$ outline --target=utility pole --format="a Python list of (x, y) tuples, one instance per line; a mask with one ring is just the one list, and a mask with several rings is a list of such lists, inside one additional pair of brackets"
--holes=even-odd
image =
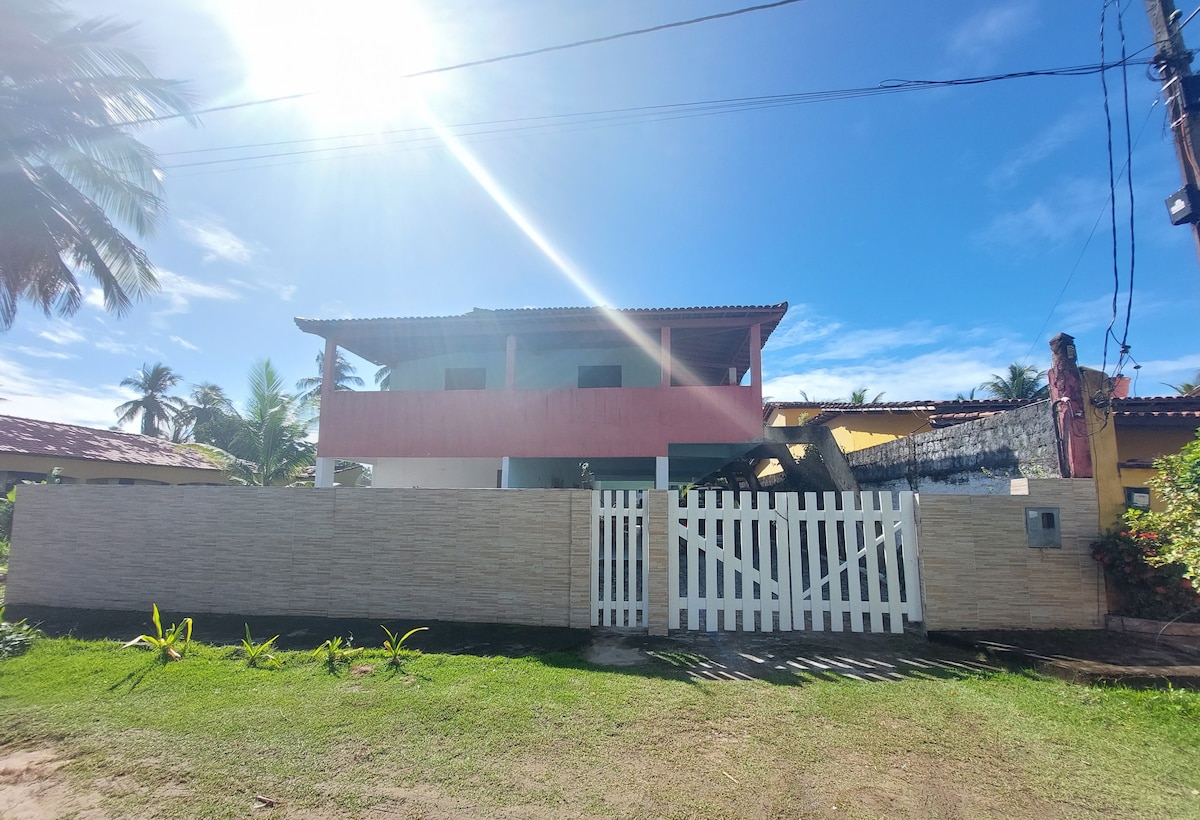
[(1174, 0), (1144, 0), (1155, 39), (1156, 51), (1153, 61), (1159, 72), (1184, 187), (1168, 198), (1166, 203), (1171, 222), (1176, 225), (1190, 224), (1200, 255), (1200, 121), (1200, 76), (1194, 75), (1191, 68), (1192, 56), (1185, 46), (1180, 28), (1180, 13), (1176, 10)]

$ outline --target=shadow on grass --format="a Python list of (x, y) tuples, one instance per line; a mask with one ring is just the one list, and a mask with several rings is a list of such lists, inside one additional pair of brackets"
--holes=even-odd
[(132, 671), (120, 680), (108, 687), (108, 691), (114, 692), (128, 685), (127, 694), (135, 690), (151, 672), (164, 667), (168, 661), (157, 653), (150, 657), (149, 662), (139, 669)]

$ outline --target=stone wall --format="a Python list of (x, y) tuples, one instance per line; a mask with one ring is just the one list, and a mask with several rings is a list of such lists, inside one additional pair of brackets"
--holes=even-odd
[(588, 627), (591, 495), (586, 491), (496, 490), (325, 489), (219, 487), (29, 486), (20, 488), (14, 525), (7, 591), (8, 604), (121, 610), (149, 610), (152, 603), (175, 612), (420, 619), (579, 627)]
[[(920, 562), (926, 629), (938, 630), (1102, 628), (1106, 608), (1103, 579), (1098, 565), (1090, 555), (1090, 545), (1098, 536), (1096, 487), (1091, 479), (1028, 480), (1028, 495), (954, 496), (922, 495), (920, 499)], [(1026, 536), (1025, 524), (1028, 507), (1060, 509), (1062, 548), (1030, 548)]]
[(1034, 404), (950, 427), (933, 430), (847, 454), (847, 459), (862, 489), (887, 490), (912, 490), (928, 494), (1007, 494), (1011, 478), (1046, 478), (1059, 476), (1058, 446), (1050, 402)]

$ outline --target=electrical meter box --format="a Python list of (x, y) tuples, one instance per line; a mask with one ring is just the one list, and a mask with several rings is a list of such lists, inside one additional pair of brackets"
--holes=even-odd
[(1028, 546), (1032, 548), (1062, 548), (1060, 513), (1059, 508), (1036, 508), (1030, 507), (1025, 509)]

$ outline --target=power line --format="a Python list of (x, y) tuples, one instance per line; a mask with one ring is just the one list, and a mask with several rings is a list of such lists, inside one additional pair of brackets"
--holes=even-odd
[[(424, 70), (402, 75), (401, 79), (411, 79), (566, 50), (728, 18), (782, 7), (798, 3), (805, 0), (776, 0), (771, 2), (659, 25), (534, 49), (485, 58)], [(136, 125), (162, 121), (185, 116), (192, 116), (303, 98), (317, 92), (311, 91), (208, 108), (181, 114), (173, 114), (133, 121), (124, 125)]]
[[(964, 86), (1035, 77), (1074, 77), (1101, 74), (1112, 68), (1150, 62), (1133, 60), (1134, 54), (1119, 63), (1077, 66), (1006, 73), (945, 80), (887, 80), (876, 86), (663, 104), (463, 123), (447, 126), (449, 130), (475, 128), (482, 129), (459, 135), (468, 137), (573, 126), (590, 127), (670, 120), (736, 112), (909, 92), (944, 87)], [(409, 140), (391, 140), (381, 145), (377, 142), (342, 145), (169, 164), (167, 168), (199, 167), (305, 155), (335, 153), (362, 148), (378, 150), (383, 147), (432, 140), (432, 129), (425, 127), (411, 128), (320, 137), (263, 142), (171, 152), (162, 156), (170, 156), (298, 145), (334, 140), (374, 138), (405, 134), (414, 136)]]

